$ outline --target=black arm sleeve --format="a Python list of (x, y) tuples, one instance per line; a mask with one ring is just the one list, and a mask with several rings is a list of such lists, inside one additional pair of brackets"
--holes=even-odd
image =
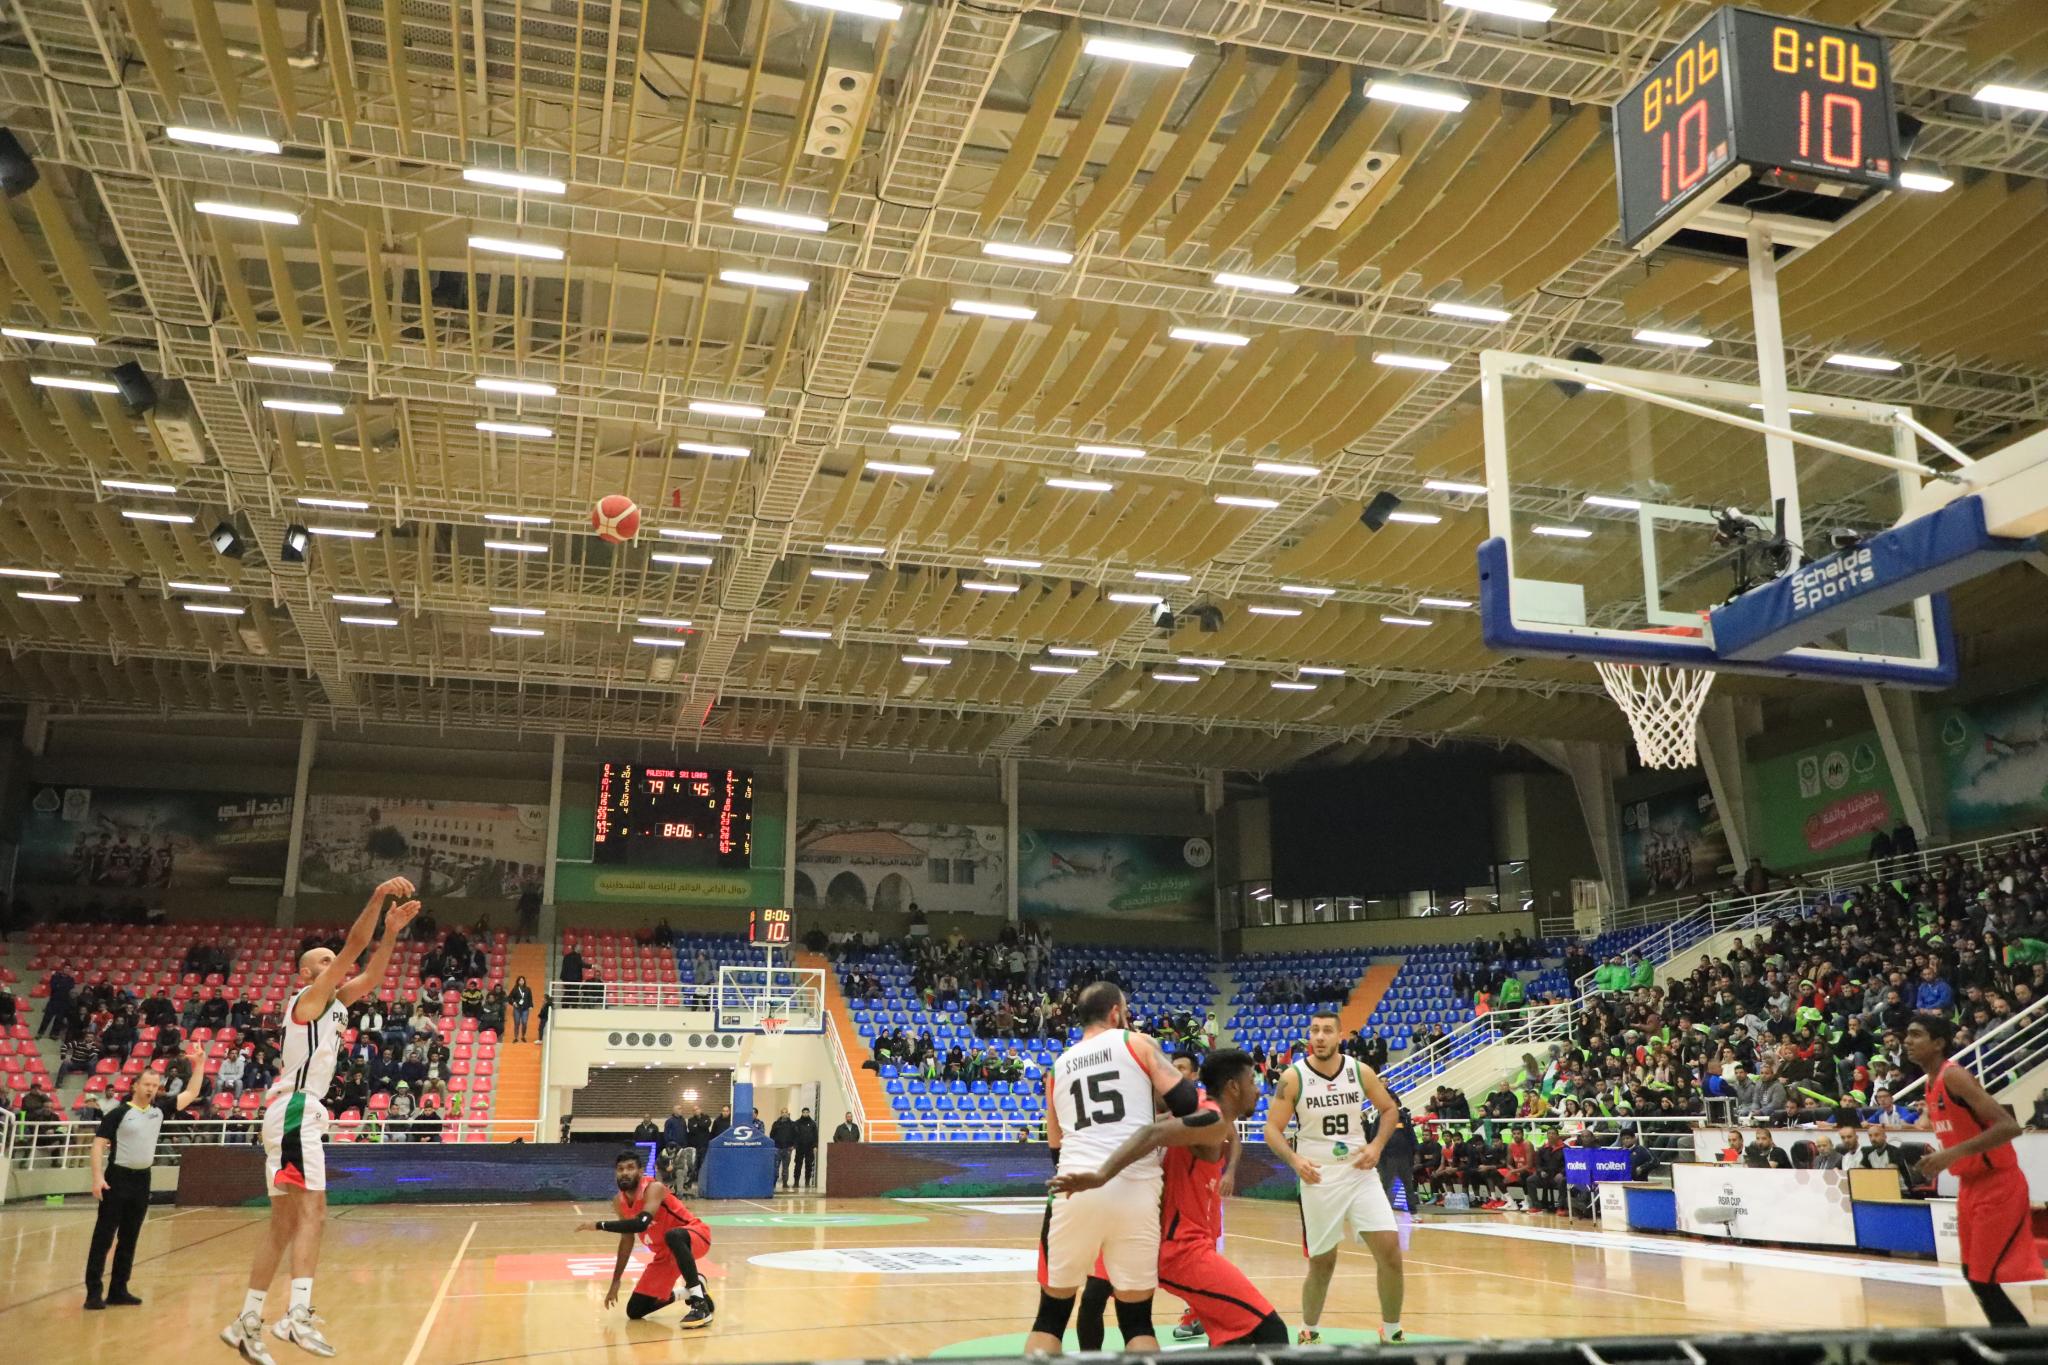
[(595, 1225), (598, 1230), (606, 1233), (638, 1234), (644, 1232), (651, 1224), (652, 1216), (644, 1210), (629, 1219), (599, 1221)]
[(1164, 1101), (1170, 1113), (1177, 1117), (1186, 1118), (1196, 1112), (1199, 1106), (1199, 1091), (1193, 1079), (1182, 1077), (1164, 1096)]

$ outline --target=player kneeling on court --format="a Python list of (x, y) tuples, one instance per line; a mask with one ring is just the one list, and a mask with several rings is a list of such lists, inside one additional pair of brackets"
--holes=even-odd
[(1253, 1059), (1236, 1048), (1213, 1051), (1200, 1068), (1204, 1097), (1197, 1112), (1184, 1118), (1164, 1118), (1136, 1132), (1096, 1171), (1075, 1171), (1056, 1176), (1049, 1187), (1058, 1195), (1100, 1188), (1128, 1167), (1156, 1151), (1165, 1150), (1159, 1267), (1159, 1284), (1191, 1306), (1213, 1347), (1239, 1342), (1286, 1345), (1287, 1329), (1274, 1308), (1246, 1276), (1216, 1249), (1222, 1221), (1221, 1182), (1234, 1125), (1255, 1111), (1261, 1094)]
[(675, 1285), (682, 1280), (688, 1307), (678, 1326), (692, 1331), (710, 1326), (715, 1309), (697, 1262), (711, 1246), (710, 1229), (681, 1203), (662, 1182), (646, 1177), (638, 1150), (620, 1152), (614, 1163), (619, 1219), (579, 1224), (577, 1230), (620, 1233), (618, 1256), (604, 1305), (609, 1308), (615, 1304), (636, 1237), (649, 1248), (654, 1258), (642, 1273), (627, 1302), (627, 1318), (637, 1321), (676, 1302)]

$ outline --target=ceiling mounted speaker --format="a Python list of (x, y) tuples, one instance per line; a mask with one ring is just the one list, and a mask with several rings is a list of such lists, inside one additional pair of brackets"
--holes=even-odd
[(1383, 528), (1390, 516), (1401, 504), (1401, 499), (1390, 491), (1383, 490), (1375, 495), (1365, 507), (1360, 517), (1361, 523), (1370, 530), (1375, 532)]
[(156, 407), (158, 397), (155, 387), (139, 363), (131, 361), (112, 367), (110, 377), (119, 389), (120, 395), (131, 412), (142, 413)]
[(0, 192), (11, 198), (26, 192), (36, 184), (39, 178), (39, 171), (32, 157), (9, 129), (0, 126)]
[(849, 68), (828, 67), (821, 83), (819, 97), (812, 110), (806, 134), (805, 151), (808, 156), (841, 160), (847, 159), (854, 151), (854, 133), (860, 113), (870, 95), (874, 77), (871, 73)]
[(1394, 153), (1371, 150), (1360, 157), (1314, 222), (1317, 229), (1333, 230), (1341, 225), (1364, 197), (1392, 168), (1399, 159)]

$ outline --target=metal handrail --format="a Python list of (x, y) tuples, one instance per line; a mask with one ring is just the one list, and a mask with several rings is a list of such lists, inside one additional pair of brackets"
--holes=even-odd
[(548, 989), (556, 1009), (675, 1009), (710, 1012), (715, 1008), (718, 989), (715, 985), (606, 980), (595, 982), (550, 981)]
[(868, 1119), (859, 1092), (856, 1078), (838, 1038), (837, 1028), (829, 1022), (824, 1032), (837, 1077), (845, 1097), (847, 1112), (864, 1134), (868, 1131)]
[[(93, 1121), (70, 1120), (23, 1125), (11, 1148), (10, 1169), (78, 1168), (87, 1166), (98, 1124)], [(198, 1146), (250, 1146), (260, 1141), (261, 1119), (179, 1119), (165, 1124), (153, 1164), (160, 1167), (179, 1165), (184, 1150)], [(478, 1117), (444, 1118), (438, 1126), (441, 1143), (459, 1142), (476, 1132), (489, 1138), (495, 1130), (531, 1143), (538, 1140), (538, 1123)], [(373, 1141), (387, 1144), (417, 1141), (417, 1119), (376, 1121), (374, 1139), (361, 1136), (370, 1122), (353, 1125), (330, 1124), (326, 1141), (331, 1145)], [(402, 1139), (389, 1134), (390, 1125), (402, 1122), (414, 1125)]]
[[(1994, 1025), (1950, 1058), (1976, 1073), (1989, 1091), (2048, 1059), (2048, 996), (2043, 997)], [(1904, 1103), (1909, 1097), (1924, 1090), (1927, 1078), (1923, 1073), (1894, 1093), (1894, 1103)]]

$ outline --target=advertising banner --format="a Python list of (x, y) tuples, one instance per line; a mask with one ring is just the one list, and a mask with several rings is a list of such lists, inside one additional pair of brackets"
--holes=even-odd
[(1985, 700), (1965, 708), (1950, 708), (1939, 715), (1938, 728), (1946, 772), (1951, 826), (1957, 832), (2035, 823), (2048, 817), (2048, 686)]
[(1811, 863), (1848, 861), (1861, 856), (1874, 832), (1890, 830), (1899, 823), (1901, 807), (1892, 776), (1875, 732), (1864, 731), (1830, 742), (1758, 762), (1753, 767), (1755, 788), (1762, 807), (1762, 860), (1774, 870), (1787, 870)]
[(1709, 787), (1702, 783), (1621, 804), (1622, 847), (1629, 894), (1634, 901), (1720, 884), (1733, 858)]
[(86, 888), (133, 892), (281, 886), (288, 852), (292, 797), (247, 793), (43, 786), (32, 789), (22, 824), (16, 882), (23, 886)]
[(1566, 1183), (1571, 1186), (1582, 1187), (1608, 1182), (1628, 1181), (1633, 1175), (1632, 1159), (1629, 1151), (1619, 1148), (1590, 1148), (1568, 1147), (1565, 1152), (1565, 1167)]
[(1794, 1170), (1680, 1163), (1671, 1167), (1679, 1231), (1697, 1236), (1805, 1245), (1854, 1246), (1856, 1241), (1851, 1196), (1845, 1173), (1839, 1170)]
[(423, 898), (515, 899), (525, 885), (542, 883), (547, 808), (543, 806), (366, 796), (316, 795), (309, 797), (300, 870), (302, 892), (365, 895), (387, 876), (404, 875), (412, 880)]
[(914, 905), (926, 912), (962, 912), (1003, 916), (1005, 891), (1004, 831), (998, 827), (919, 822), (802, 820), (796, 834), (796, 908), (904, 912)]
[(1168, 835), (1118, 834), (1049, 830), (1026, 830), (1019, 833), (1019, 898), (1021, 914), (1039, 916), (1080, 915), (1115, 915), (1152, 919), (1208, 919), (1213, 913), (1213, 851), (1207, 838)]

